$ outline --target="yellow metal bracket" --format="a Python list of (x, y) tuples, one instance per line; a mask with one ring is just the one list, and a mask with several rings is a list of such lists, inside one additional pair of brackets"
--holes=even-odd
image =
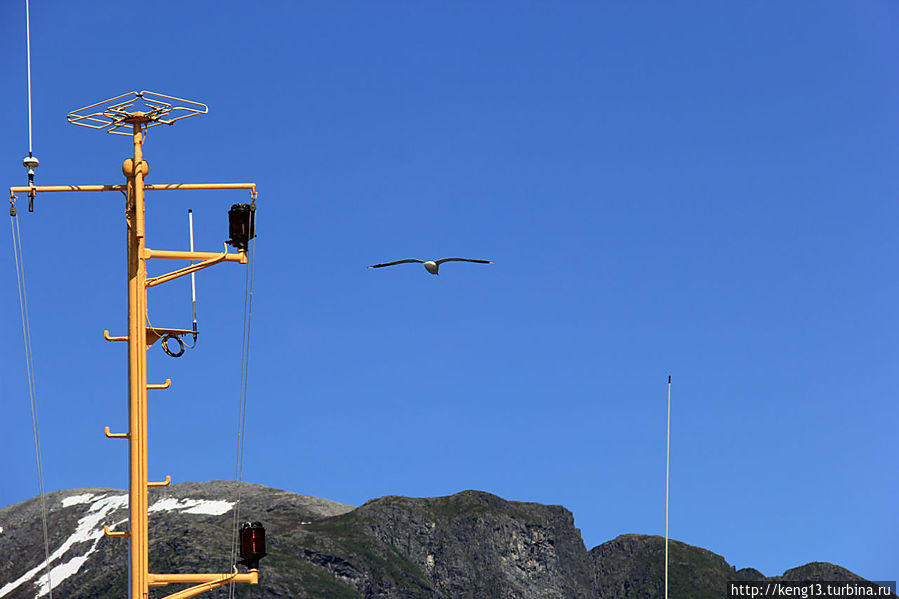
[(149, 586), (165, 586), (171, 583), (200, 583), (192, 587), (167, 596), (163, 599), (186, 599), (232, 582), (241, 583), (258, 584), (259, 576), (258, 570), (254, 569), (245, 574), (237, 573), (236, 568), (232, 574), (149, 574)]
[(203, 269), (221, 262), (227, 257), (227, 249), (224, 253), (214, 258), (195, 264), (183, 268), (157, 277), (148, 278), (145, 283), (146, 287), (152, 287)]
[[(170, 335), (183, 335), (192, 334), (193, 330), (182, 329), (156, 328), (146, 327), (146, 345), (148, 349), (156, 342), (163, 337)], [(112, 342), (119, 341), (128, 341), (128, 336), (111, 336), (108, 330), (104, 330), (103, 334), (105, 340)], [(147, 389), (165, 389), (170, 386), (171, 380), (167, 379), (165, 384), (148, 384)]]
[[(145, 248), (143, 254), (145, 259), (197, 260), (206, 260), (220, 257), (222, 253), (214, 252), (197, 252), (174, 250), (157, 250)], [(246, 264), (248, 260), (245, 250), (240, 250), (236, 253), (228, 253), (226, 246), (225, 248), (226, 257), (224, 261)]]
[(163, 487), (168, 486), (171, 482), (171, 476), (167, 474), (165, 481), (161, 482), (149, 482), (147, 483), (148, 487)]
[[(226, 245), (224, 251), (220, 254), (201, 253), (189, 252), (178, 252), (184, 256), (179, 259), (193, 259), (194, 256), (202, 255), (207, 256), (213, 256), (200, 262), (166, 274), (155, 277), (148, 278), (145, 283), (146, 287), (152, 287), (175, 279), (219, 263), (225, 261), (233, 261), (242, 263), (246, 263), (246, 252), (240, 252), (233, 254), (229, 254)], [(156, 252), (152, 250), (145, 250), (145, 258), (162, 257), (163, 252)], [(176, 252), (164, 252), (168, 254), (173, 254)], [(231, 260), (227, 259), (231, 256)]]
[(160, 339), (167, 336), (178, 336), (192, 334), (193, 330), (180, 329), (158, 328), (152, 328), (148, 327), (146, 330), (146, 345), (148, 349)]
[(150, 390), (168, 389), (171, 385), (172, 381), (168, 377), (164, 383), (160, 384), (147, 384), (147, 389)]
[(111, 433), (110, 427), (106, 426), (104, 429), (104, 433), (107, 438), (114, 439), (127, 439), (131, 436), (127, 433)]
[(109, 537), (130, 537), (130, 531), (111, 531), (108, 525), (104, 525), (104, 534)]

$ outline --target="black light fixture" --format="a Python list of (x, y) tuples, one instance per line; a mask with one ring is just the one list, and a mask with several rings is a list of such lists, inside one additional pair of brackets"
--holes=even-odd
[(246, 522), (241, 525), (240, 530), (240, 550), (239, 555), (241, 559), (238, 563), (245, 565), (249, 570), (259, 569), (259, 560), (266, 555), (265, 540), (265, 530), (263, 526), (260, 522)]
[(227, 243), (240, 250), (247, 250), (249, 241), (255, 237), (255, 215), (256, 205), (255, 204), (236, 204), (232, 205), (228, 213), (229, 221), (229, 234), (230, 238)]

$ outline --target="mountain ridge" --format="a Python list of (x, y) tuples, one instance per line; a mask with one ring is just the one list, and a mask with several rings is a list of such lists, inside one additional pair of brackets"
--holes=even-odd
[[(664, 538), (650, 535), (624, 534), (587, 550), (570, 511), (561, 506), (507, 500), (483, 491), (468, 490), (444, 497), (414, 498), (393, 495), (372, 499), (358, 507), (245, 482), (241, 487), (240, 520), (260, 520), (267, 528), (269, 554), (261, 563), (262, 580), (259, 586), (237, 585), (237, 597), (440, 599), (449, 598), (511, 598), (607, 599), (662, 596)], [(125, 596), (127, 540), (104, 537), (103, 524), (119, 530), (127, 523), (127, 492), (101, 488), (62, 490), (47, 494), (54, 591), (71, 598), (100, 599)], [(156, 572), (229, 572), (235, 484), (229, 480), (181, 484), (150, 490), (150, 570)], [(824, 562), (812, 562), (770, 578), (751, 568), (736, 569), (717, 553), (671, 540), (669, 565), (670, 597), (726, 597), (726, 581), (801, 580), (864, 580), (846, 569)], [(42, 596), (39, 584), (44, 556), (38, 497), (0, 509), (0, 599), (22, 599)], [(162, 597), (175, 591), (152, 588), (150, 598)], [(227, 586), (203, 596), (226, 597)]]

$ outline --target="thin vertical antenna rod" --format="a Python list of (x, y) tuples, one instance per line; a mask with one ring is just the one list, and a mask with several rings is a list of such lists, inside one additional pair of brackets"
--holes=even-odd
[(31, 67), (30, 36), (30, 1), (26, 0), (26, 44), (27, 66), (27, 91), (28, 113), (28, 155), (23, 161), (23, 165), (27, 170), (29, 188), (28, 192), (29, 200), (28, 208), (29, 212), (33, 212), (33, 204), (35, 196), (34, 183), (35, 168), (40, 165), (37, 158), (33, 156), (33, 151), (32, 104)]
[(669, 541), (668, 537), (669, 517), (669, 477), (670, 455), (670, 419), (671, 397), (671, 377), (669, 374), (668, 380), (667, 426), (666, 455), (666, 495), (665, 518), (665, 578), (664, 582), (665, 588), (665, 599), (668, 599), (668, 559)]
[(30, 38), (30, 1), (26, 0), (26, 42), (27, 64), (27, 82), (28, 104), (28, 115), (29, 157), (32, 157), (32, 99), (31, 73)]
[[(197, 327), (196, 296), (195, 272), (191, 272), (192, 303), (193, 321), (192, 320), (193, 330), (193, 340), (196, 344), (198, 333)], [(189, 220), (189, 240), (190, 252), (194, 252), (194, 235), (192, 211), (191, 209), (188, 210)], [(193, 260), (189, 263), (193, 264)]]

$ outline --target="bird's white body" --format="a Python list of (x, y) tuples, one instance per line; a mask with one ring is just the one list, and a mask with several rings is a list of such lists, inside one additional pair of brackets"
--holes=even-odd
[(429, 273), (436, 275), (438, 274), (438, 264), (434, 261), (425, 261), (423, 264)]

